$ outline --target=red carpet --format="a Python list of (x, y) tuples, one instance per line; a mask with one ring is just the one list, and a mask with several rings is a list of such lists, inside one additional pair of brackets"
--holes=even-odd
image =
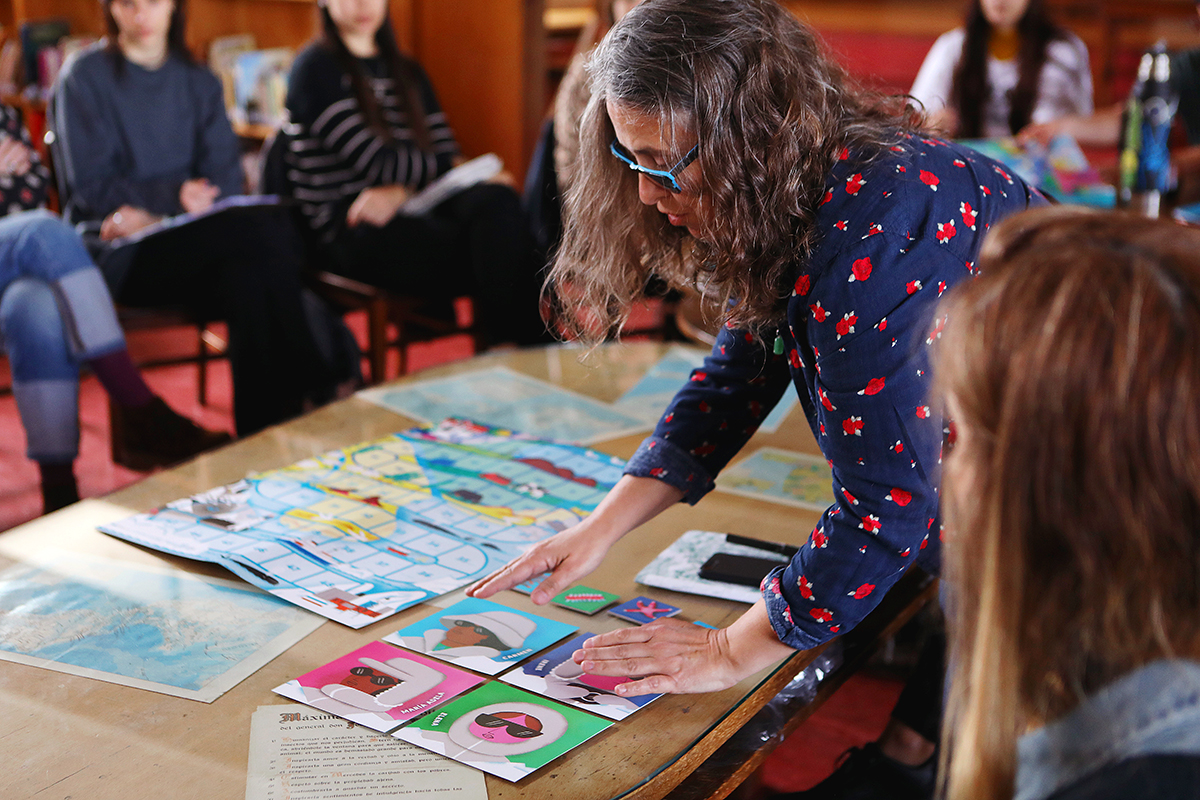
[(764, 765), (762, 780), (764, 788), (775, 791), (795, 791), (809, 788), (832, 772), (840, 755), (847, 749), (874, 740), (884, 728), (903, 685), (898, 679), (861, 673), (851, 677), (810, 719), (778, 747)]

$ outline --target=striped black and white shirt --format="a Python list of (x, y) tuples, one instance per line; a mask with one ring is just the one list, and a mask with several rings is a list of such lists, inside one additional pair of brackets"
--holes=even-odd
[(417, 64), (409, 62), (419, 82), (417, 93), (421, 100), (432, 147), (430, 152), (423, 152), (415, 142), (394, 82), (382, 58), (360, 59), (394, 140), (390, 144), (370, 128), (352, 91), (350, 79), (331, 51), (318, 43), (304, 49), (295, 59), (289, 80), (287, 105), (296, 133), (285, 156), (288, 181), (305, 217), (324, 243), (331, 242), (344, 227), (347, 210), (361, 191), (374, 186), (403, 185), (416, 191), (450, 169), (460, 152), (426, 74)]

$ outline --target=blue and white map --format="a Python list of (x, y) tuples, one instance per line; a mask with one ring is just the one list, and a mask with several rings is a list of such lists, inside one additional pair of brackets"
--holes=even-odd
[(188, 574), (121, 563), (63, 551), (48, 557), (43, 563), (16, 565), (0, 573), (0, 659), (206, 702), (210, 702), (318, 627), (323, 621), (251, 587), (228, 581), (203, 580)]
[(303, 461), (170, 503), (161, 509), (99, 526), (105, 533), (175, 555), (217, 563), (272, 594), (353, 628), (360, 628), (417, 603), (457, 589), (496, 570), (531, 545), (577, 523), (596, 506), (623, 474), (623, 460), (571, 445), (545, 441), (464, 420), (447, 420), (435, 428), (410, 430)]
[(625, 410), (504, 367), (493, 367), (436, 379), (417, 381), (398, 386), (361, 390), (356, 396), (403, 415), (428, 422), (435, 422), (447, 416), (462, 417), (555, 441), (587, 444), (644, 429), (645, 421)]

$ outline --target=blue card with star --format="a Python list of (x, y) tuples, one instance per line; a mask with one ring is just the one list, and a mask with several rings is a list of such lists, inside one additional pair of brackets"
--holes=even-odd
[(610, 609), (608, 613), (621, 619), (638, 624), (646, 624), (655, 620), (675, 616), (681, 612), (681, 608), (644, 596), (639, 596), (613, 609)]

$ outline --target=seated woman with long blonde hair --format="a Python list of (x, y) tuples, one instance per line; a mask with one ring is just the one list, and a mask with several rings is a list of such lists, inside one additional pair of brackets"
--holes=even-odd
[(949, 319), (935, 364), (951, 424), (941, 492), (947, 521), (944, 572), (949, 582), (950, 700), (943, 736), (948, 800), (1152, 798), (1164, 800), (1200, 797), (1200, 232), (1163, 221), (1058, 208), (1014, 216), (996, 229), (980, 259), (981, 278), (956, 288), (943, 309)]

